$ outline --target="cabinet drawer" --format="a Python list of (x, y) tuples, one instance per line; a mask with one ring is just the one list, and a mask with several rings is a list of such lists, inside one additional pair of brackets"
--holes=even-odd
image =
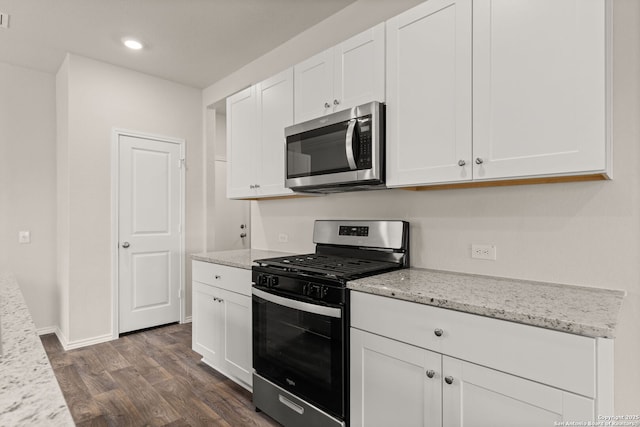
[[(358, 292), (351, 291), (351, 326), (447, 355), (540, 382), (589, 397), (595, 397), (596, 349), (595, 339), (436, 307)], [(435, 335), (436, 329), (442, 332), (440, 336)]]
[(200, 261), (192, 261), (192, 280), (211, 285), (248, 296), (251, 295), (251, 270), (232, 267)]

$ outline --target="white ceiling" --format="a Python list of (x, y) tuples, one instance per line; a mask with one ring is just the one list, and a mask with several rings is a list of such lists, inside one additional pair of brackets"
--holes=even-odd
[[(10, 14), (9, 29), (0, 29), (0, 61), (55, 74), (67, 52), (92, 58), (200, 88), (206, 87), (226, 76), (287, 40), (345, 7), (355, 0), (0, 0), (0, 12)], [(126, 36), (138, 37), (148, 46), (142, 51), (131, 51), (123, 47), (120, 40)]]

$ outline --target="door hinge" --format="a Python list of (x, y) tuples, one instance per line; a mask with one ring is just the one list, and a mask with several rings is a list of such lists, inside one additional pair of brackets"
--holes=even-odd
[(178, 168), (182, 168), (185, 164), (185, 158), (182, 158), (178, 159)]

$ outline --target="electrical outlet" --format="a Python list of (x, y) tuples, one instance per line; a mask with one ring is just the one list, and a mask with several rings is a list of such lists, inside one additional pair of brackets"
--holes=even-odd
[(30, 231), (19, 231), (18, 236), (18, 240), (20, 244), (26, 244), (30, 243)]
[(278, 241), (281, 243), (287, 243), (288, 241), (288, 234), (283, 233), (279, 233), (278, 236)]
[(486, 245), (472, 244), (471, 251), (471, 257), (475, 259), (496, 260), (496, 246), (492, 245)]

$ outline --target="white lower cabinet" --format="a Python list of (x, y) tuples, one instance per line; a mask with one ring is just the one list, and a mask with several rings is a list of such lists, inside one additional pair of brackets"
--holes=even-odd
[[(434, 426), (442, 424), (441, 355), (427, 350), (366, 332), (351, 327), (350, 374), (350, 408), (351, 426), (402, 426), (406, 427), (417, 426)], [(434, 378), (428, 378), (426, 372), (434, 372)]]
[(251, 391), (252, 381), (251, 302), (250, 296), (231, 291), (204, 283), (192, 281), (193, 309), (192, 349), (203, 356), (202, 361)]
[(545, 385), (443, 355), (442, 371), (445, 376), (442, 388), (443, 402), (443, 426), (481, 427), (486, 426), (508, 426), (533, 427), (558, 425), (563, 421), (592, 421), (594, 412), (594, 400)]
[[(438, 426), (451, 427), (552, 426), (556, 422), (586, 422), (595, 420), (596, 414), (612, 410), (606, 391), (597, 386), (590, 388), (573, 378), (573, 372), (559, 380), (563, 388), (542, 382), (545, 377), (539, 370), (558, 372), (562, 369), (569, 371), (578, 366), (587, 383), (596, 378), (597, 371), (612, 372), (611, 340), (604, 340), (599, 351), (590, 351), (589, 342), (596, 348), (597, 339), (572, 335), (374, 295), (352, 292), (351, 304), (350, 357), (350, 417), (352, 426)], [(577, 355), (593, 361), (592, 368), (582, 368), (582, 360), (574, 360)], [(468, 334), (487, 338), (481, 345)], [(526, 350), (526, 341), (532, 341), (535, 351)], [(470, 327), (474, 323), (481, 325), (479, 331)], [(567, 338), (567, 347), (557, 340)], [(505, 324), (518, 330), (501, 329)], [(552, 361), (543, 354), (555, 354)], [(485, 359), (493, 351), (496, 357)]]

